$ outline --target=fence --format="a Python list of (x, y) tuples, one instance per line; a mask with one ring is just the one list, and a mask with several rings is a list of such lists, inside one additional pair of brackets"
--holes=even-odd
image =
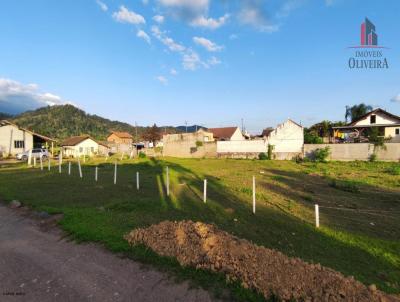
[(322, 148), (329, 147), (330, 149), (330, 156), (327, 158), (330, 160), (347, 161), (360, 160), (368, 160), (372, 154), (376, 154), (378, 160), (385, 161), (396, 161), (400, 160), (400, 143), (386, 143), (384, 148), (375, 148), (373, 144), (365, 143), (350, 143), (346, 144), (304, 144), (304, 156), (312, 159), (315, 150)]

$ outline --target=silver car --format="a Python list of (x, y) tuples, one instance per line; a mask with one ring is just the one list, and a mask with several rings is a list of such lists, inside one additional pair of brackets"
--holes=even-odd
[[(38, 160), (41, 156), (42, 160), (46, 160), (49, 156), (49, 154), (48, 150), (40, 148), (35, 148), (33, 149), (32, 150), (32, 158), (38, 158)], [(23, 152), (16, 155), (16, 159), (24, 161), (28, 160), (30, 150)]]

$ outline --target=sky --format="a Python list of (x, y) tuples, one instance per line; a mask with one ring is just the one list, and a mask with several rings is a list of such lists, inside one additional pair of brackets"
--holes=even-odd
[[(91, 114), (138, 125), (171, 125), (198, 124), (206, 127), (241, 126), (242, 118), (248, 132), (257, 133), (264, 128), (277, 125), (289, 118), (306, 126), (324, 120), (344, 120), (345, 105), (353, 105), (361, 102), (385, 109), (400, 116), (400, 57), (399, 20), (400, 1), (350, 0), (100, 0), (1, 0), (0, 5), (0, 25), (2, 36), (0, 51), (0, 111), (16, 112), (48, 105), (71, 103)], [(356, 49), (348, 47), (360, 45), (360, 27), (366, 16), (375, 24), (382, 55), (387, 60), (389, 69), (351, 69), (348, 65), (349, 58), (354, 57)]]

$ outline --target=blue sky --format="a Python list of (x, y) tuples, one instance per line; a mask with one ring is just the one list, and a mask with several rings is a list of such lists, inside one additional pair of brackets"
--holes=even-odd
[[(0, 25), (3, 43), (0, 48), (0, 109), (10, 105), (28, 108), (49, 104), (70, 102), (90, 113), (135, 124), (149, 125), (155, 122), (160, 125), (202, 124), (210, 127), (240, 125), (242, 117), (247, 129), (253, 134), (290, 118), (305, 125), (309, 125), (324, 119), (343, 120), (345, 106), (363, 102), (400, 114), (400, 56), (399, 21), (400, 1), (332, 0), (222, 0), (74, 0), (3, 0), (0, 4)], [(382, 50), (389, 63), (389, 70), (355, 70), (348, 67), (348, 59), (354, 56), (354, 49), (346, 48), (360, 43), (360, 25), (366, 16), (375, 24), (380, 44), (390, 48)]]

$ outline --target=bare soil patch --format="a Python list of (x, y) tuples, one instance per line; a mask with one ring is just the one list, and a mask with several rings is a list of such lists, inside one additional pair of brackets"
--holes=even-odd
[(400, 301), (399, 297), (389, 295), (377, 290), (375, 285), (366, 286), (351, 277), (346, 277), (340, 273), (317, 264), (309, 264), (297, 258), (291, 258), (277, 251), (258, 246), (246, 240), (238, 238), (218, 229), (215, 225), (206, 224), (199, 222), (185, 221), (177, 222), (165, 221), (147, 228), (134, 230), (124, 237), (131, 245), (144, 244), (162, 256), (175, 257), (182, 266), (190, 266), (225, 273), (228, 279), (240, 281), (244, 287), (254, 289), (262, 293), (267, 300), (273, 295), (285, 301), (293, 300), (308, 301), (356, 301), (360, 302), (381, 301)]

